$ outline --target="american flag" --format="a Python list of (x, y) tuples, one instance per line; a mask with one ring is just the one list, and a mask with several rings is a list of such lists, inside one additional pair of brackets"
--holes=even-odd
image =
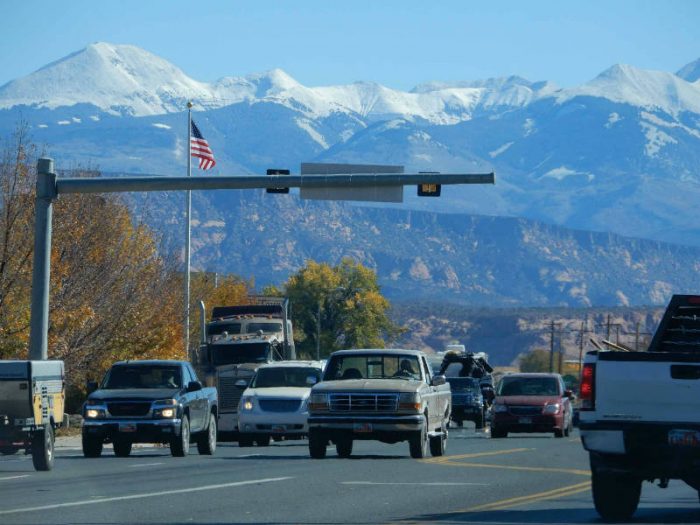
[(206, 139), (204, 138), (193, 120), (191, 122), (192, 131), (191, 129), (190, 153), (192, 157), (199, 158), (199, 169), (206, 170), (213, 168), (216, 164), (212, 151)]

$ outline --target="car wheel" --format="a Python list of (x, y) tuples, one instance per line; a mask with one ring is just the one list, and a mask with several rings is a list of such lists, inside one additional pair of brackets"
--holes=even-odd
[(217, 443), (217, 426), (215, 414), (211, 413), (210, 416), (209, 424), (206, 430), (200, 433), (197, 439), (197, 448), (200, 455), (213, 455), (216, 449)]
[(484, 425), (484, 418), (483, 413), (476, 416), (475, 423), (475, 430), (479, 430), (483, 429)]
[(95, 458), (100, 456), (102, 452), (103, 448), (103, 441), (101, 437), (94, 437), (87, 434), (83, 431), (82, 438), (82, 449), (84, 457), (89, 458)]
[(563, 438), (565, 434), (564, 430), (562, 429), (555, 429), (554, 432), (554, 436), (557, 438)]
[(34, 433), (31, 445), (32, 459), (35, 470), (40, 471), (48, 471), (52, 469), (54, 464), (54, 436), (52, 426), (49, 424), (42, 429), (35, 432)]
[(433, 457), (443, 456), (445, 452), (446, 448), (446, 442), (447, 438), (445, 434), (441, 434), (439, 435), (430, 437), (430, 452)]
[(346, 458), (350, 457), (352, 453), (353, 444), (353, 440), (348, 438), (347, 438), (336, 441), (336, 451), (339, 457)]
[(326, 457), (326, 452), (328, 441), (324, 436), (317, 432), (311, 431), (309, 433), (309, 452), (311, 457), (315, 459), (322, 459)]
[(262, 447), (266, 447), (270, 445), (271, 440), (271, 436), (269, 435), (261, 435), (255, 438), (255, 444), (258, 446)]
[(620, 521), (630, 519), (636, 510), (639, 503), (641, 491), (641, 479), (632, 476), (606, 473), (594, 470), (592, 474), (592, 490), (594, 503), (596, 510), (605, 521)]
[(171, 453), (173, 457), (184, 457), (188, 455), (190, 443), (190, 428), (188, 416), (185, 414), (181, 419), (180, 436), (173, 436), (170, 443)]
[(113, 448), (115, 456), (120, 457), (127, 457), (130, 455), (132, 448), (132, 444), (129, 440), (123, 439), (115, 439), (113, 442)]
[(409, 448), (411, 457), (417, 459), (425, 458), (427, 456), (428, 442), (428, 435), (427, 431), (428, 423), (426, 417), (423, 427), (420, 431), (414, 432), (412, 436), (409, 439)]

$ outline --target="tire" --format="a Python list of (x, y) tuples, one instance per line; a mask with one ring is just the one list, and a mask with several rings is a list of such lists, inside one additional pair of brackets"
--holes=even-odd
[(491, 438), (505, 438), (508, 436), (508, 432), (496, 428), (492, 426), (491, 429)]
[(446, 446), (446, 438), (444, 434), (437, 436), (430, 436), (430, 452), (433, 457), (443, 456), (445, 452)]
[(48, 471), (52, 470), (54, 463), (54, 438), (53, 427), (49, 424), (42, 429), (35, 432), (31, 444), (32, 459), (35, 470), (40, 471)]
[(353, 439), (343, 439), (336, 442), (336, 451), (338, 456), (342, 458), (349, 458), (352, 453), (353, 443)]
[(115, 456), (120, 457), (127, 457), (130, 455), (132, 448), (132, 444), (130, 441), (123, 439), (115, 439), (113, 442), (113, 447)]
[(271, 435), (259, 435), (254, 440), (256, 445), (260, 447), (265, 447), (270, 446), (271, 439)]
[(483, 412), (476, 417), (475, 422), (475, 430), (480, 430), (484, 428), (484, 419)]
[(84, 457), (89, 458), (95, 458), (100, 457), (103, 449), (103, 441), (101, 437), (94, 437), (87, 434), (84, 431), (82, 434), (82, 449)]
[(606, 473), (594, 470), (592, 474), (592, 491), (595, 508), (604, 521), (622, 521), (630, 519), (636, 510), (639, 503), (641, 492), (641, 479), (632, 476)]
[(310, 457), (316, 459), (322, 459), (326, 457), (327, 445), (327, 439), (322, 435), (317, 432), (310, 431), (309, 436), (309, 449)]
[(217, 443), (217, 426), (215, 414), (211, 413), (210, 416), (209, 424), (206, 430), (200, 433), (197, 437), (197, 447), (199, 455), (213, 455), (216, 449)]
[(190, 428), (188, 415), (184, 414), (182, 417), (179, 436), (172, 436), (170, 443), (170, 447), (172, 456), (177, 457), (183, 457), (188, 456), (190, 444)]
[(426, 457), (428, 452), (428, 436), (427, 431), (428, 423), (426, 418), (423, 428), (419, 431), (414, 433), (409, 439), (409, 449), (411, 457), (415, 459), (421, 459)]
[(244, 447), (252, 447), (254, 443), (254, 440), (252, 436), (248, 435), (240, 434), (238, 440), (239, 447), (243, 448)]
[(5, 455), (12, 455), (18, 452), (19, 448), (8, 446), (4, 447), (0, 447), (0, 454)]
[(458, 427), (462, 428), (464, 424), (463, 420), (457, 420), (456, 422)]
[(565, 431), (562, 429), (556, 429), (555, 428), (554, 433), (555, 438), (563, 438), (565, 434)]

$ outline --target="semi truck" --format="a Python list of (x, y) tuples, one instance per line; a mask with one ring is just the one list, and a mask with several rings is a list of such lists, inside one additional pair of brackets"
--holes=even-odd
[(289, 318), (289, 302), (287, 298), (264, 296), (249, 296), (249, 303), (244, 305), (213, 307), (210, 319), (207, 323), (205, 305), (200, 301), (201, 333), (200, 346), (195, 359), (199, 374), (208, 386), (216, 386), (219, 398), (219, 440), (237, 440), (238, 432), (238, 405), (243, 392), (259, 367), (266, 363), (296, 359), (292, 324)]

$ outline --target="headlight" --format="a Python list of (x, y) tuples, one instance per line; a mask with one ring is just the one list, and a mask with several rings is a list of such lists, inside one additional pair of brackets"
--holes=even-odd
[(163, 400), (158, 400), (153, 403), (156, 405), (164, 405), (166, 406), (177, 405), (177, 401), (174, 399), (161, 399)]
[(242, 411), (252, 411), (254, 407), (253, 397), (245, 397), (241, 399), (240, 406)]
[(422, 404), (420, 396), (416, 393), (401, 393), (399, 396), (399, 410), (403, 410), (422, 411)]
[(495, 404), (494, 406), (493, 404), (493, 409), (494, 413), (503, 413), (508, 412), (508, 409), (507, 405), (503, 404)]
[(552, 403), (550, 404), (545, 405), (543, 412), (545, 414), (558, 414), (562, 406), (558, 403)]
[(329, 410), (328, 399), (328, 394), (324, 393), (311, 393), (308, 404), (309, 410), (313, 411), (314, 410), (318, 411), (321, 410)]
[(104, 409), (98, 409), (92, 408), (86, 410), (85, 415), (86, 419), (94, 419), (103, 418), (105, 417), (105, 413)]
[(176, 414), (176, 409), (174, 408), (167, 408), (156, 411), (159, 413), (160, 417), (167, 419), (171, 419), (175, 418)]

